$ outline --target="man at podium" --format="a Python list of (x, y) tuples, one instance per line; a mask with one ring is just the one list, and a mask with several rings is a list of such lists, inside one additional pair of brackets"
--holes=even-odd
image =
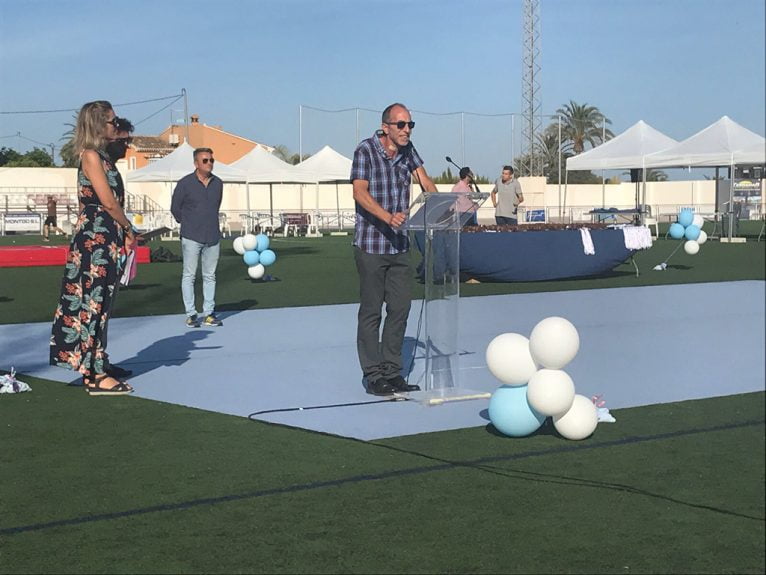
[[(438, 191), (424, 168), (422, 160), (411, 142), (411, 135), (415, 125), (407, 108), (400, 102), (389, 106), (383, 111), (381, 127), (373, 136), (362, 141), (355, 150), (351, 173), (356, 212), (354, 244), (354, 255), (360, 283), (360, 305), (358, 314), (357, 345), (359, 360), (367, 385), (368, 394), (381, 395), (420, 390), (418, 386), (408, 384), (402, 376), (402, 345), (411, 303), (411, 287), (412, 275), (409, 263), (409, 239), (406, 231), (400, 228), (407, 220), (410, 201), (410, 187), (413, 174), (425, 191), (432, 192)], [(386, 316), (381, 337), (382, 306), (386, 304)]]

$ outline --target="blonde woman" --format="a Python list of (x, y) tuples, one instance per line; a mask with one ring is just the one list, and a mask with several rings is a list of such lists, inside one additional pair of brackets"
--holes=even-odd
[(118, 172), (105, 150), (107, 143), (116, 137), (117, 119), (111, 104), (105, 100), (85, 103), (78, 116), (74, 144), (80, 155), (80, 164), (78, 170), (78, 198), (82, 207), (73, 234), (63, 280), (60, 301), (55, 313), (50, 346), (50, 364), (75, 370), (82, 374), (85, 387), (90, 395), (124, 395), (133, 391), (127, 384), (107, 375), (107, 360), (102, 338), (108, 319), (116, 283), (120, 280), (122, 252), (132, 250), (136, 240), (130, 223), (121, 207), (123, 191), (117, 182)]

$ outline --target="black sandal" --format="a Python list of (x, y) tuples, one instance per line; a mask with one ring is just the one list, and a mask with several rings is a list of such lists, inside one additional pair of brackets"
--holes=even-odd
[(99, 379), (98, 377), (93, 381), (84, 378), (85, 388), (89, 395), (93, 396), (126, 395), (133, 392), (133, 388), (126, 383), (118, 381), (117, 384), (109, 388), (104, 388), (100, 386), (100, 383), (107, 379), (115, 379), (107, 376)]

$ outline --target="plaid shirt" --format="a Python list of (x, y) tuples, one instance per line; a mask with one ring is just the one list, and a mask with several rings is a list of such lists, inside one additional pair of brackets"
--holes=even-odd
[[(424, 163), (411, 143), (400, 149), (394, 158), (389, 158), (382, 146), (377, 134), (360, 142), (354, 154), (350, 180), (365, 180), (369, 183), (368, 191), (383, 209), (392, 213), (404, 212), (409, 209), (411, 174)], [(357, 202), (354, 245), (365, 252), (373, 254), (394, 254), (408, 251), (409, 245), (407, 232), (393, 228), (364, 209)]]

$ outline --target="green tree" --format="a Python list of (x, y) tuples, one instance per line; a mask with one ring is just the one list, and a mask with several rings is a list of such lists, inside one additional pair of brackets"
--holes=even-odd
[(54, 164), (52, 159), (48, 152), (43, 149), (35, 147), (31, 151), (21, 154), (14, 150), (6, 148), (0, 149), (0, 166), (11, 167), (52, 167)]
[[(535, 152), (542, 161), (543, 170), (543, 174), (547, 179), (547, 183), (552, 183), (557, 184), (559, 176), (559, 142), (558, 123), (552, 123), (546, 127), (542, 134), (538, 134), (535, 143)], [(563, 175), (566, 159), (572, 155), (572, 143), (564, 139), (564, 134), (562, 128), (561, 141), (561, 153), (563, 162), (561, 170)]]
[(576, 156), (584, 151), (586, 142), (590, 143), (592, 148), (615, 136), (608, 128), (604, 130), (603, 123), (608, 125), (612, 122), (602, 114), (597, 107), (571, 101), (555, 112), (562, 116), (562, 138), (571, 143), (573, 152)]
[(18, 161), (23, 157), (20, 153), (13, 149), (5, 147), (1, 147), (0, 150), (0, 166), (5, 166), (9, 163)]
[(272, 152), (273, 155), (282, 160), (289, 163), (291, 155), (288, 148), (284, 145), (280, 144), (275, 146)]
[(60, 150), (60, 154), (64, 167), (77, 167), (79, 162), (79, 156), (74, 148), (74, 143), (75, 129), (77, 118), (77, 114), (74, 114), (73, 119), (74, 123), (65, 123), (69, 128), (62, 136), (59, 140), (65, 142)]

